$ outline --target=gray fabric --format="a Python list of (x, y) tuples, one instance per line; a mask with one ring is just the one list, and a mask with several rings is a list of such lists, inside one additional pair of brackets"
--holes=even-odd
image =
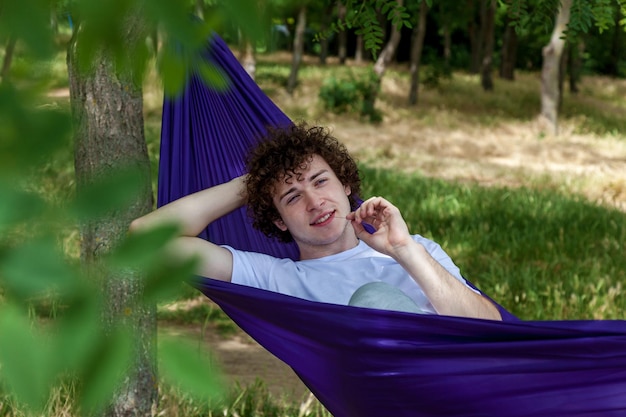
[(349, 305), (361, 307), (417, 313), (423, 314), (428, 312), (421, 309), (414, 303), (412, 299), (399, 289), (383, 282), (371, 282), (362, 286), (355, 291), (349, 301)]

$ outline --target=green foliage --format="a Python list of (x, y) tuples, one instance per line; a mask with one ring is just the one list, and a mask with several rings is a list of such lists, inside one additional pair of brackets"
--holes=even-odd
[[(616, 21), (615, 13), (621, 11), (623, 17), (625, 8), (622, 0), (573, 0), (570, 13), (570, 19), (568, 27), (569, 36), (575, 36), (580, 33), (589, 33), (594, 26), (602, 32), (614, 26)], [(526, 27), (541, 27), (545, 33), (550, 33), (553, 27), (553, 23), (561, 4), (561, 0), (543, 0), (539, 1), (529, 0), (511, 0), (507, 5), (501, 4), (508, 9), (514, 25), (519, 29)], [(626, 25), (626, 22), (620, 21), (620, 25)]]
[[(343, 2), (345, 6), (350, 12), (345, 20), (338, 20), (332, 23), (327, 31), (318, 34), (318, 37), (327, 37), (332, 33), (343, 31), (354, 28), (357, 35), (362, 35), (365, 48), (369, 50), (375, 56), (381, 48), (384, 36), (383, 30), (378, 19), (378, 11), (390, 21), (393, 25), (399, 29), (403, 27), (411, 28), (410, 16), (405, 7), (399, 4), (394, 0), (369, 0), (365, 1), (347, 0)], [(430, 0), (426, 0), (430, 5)]]
[[(187, 6), (180, 3), (161, 0), (145, 2), (137, 0), (104, 2), (92, 0), (50, 2), (46, 0), (5, 1), (0, 14), (0, 41), (12, 36), (18, 40), (11, 76), (1, 80), (0, 91), (0, 416), (50, 415), (50, 405), (58, 395), (72, 397), (65, 400), (76, 416), (99, 411), (113, 397), (136, 354), (136, 336), (128, 328), (126, 315), (133, 312), (126, 309), (105, 324), (102, 318), (109, 316), (102, 284), (93, 280), (78, 261), (76, 229), (80, 222), (93, 222), (105, 213), (124, 213), (137, 194), (138, 176), (136, 172), (123, 170), (94, 184), (77, 198), (73, 190), (71, 162), (71, 107), (47, 96), (50, 88), (67, 87), (64, 51), (70, 30), (65, 17), (59, 15), (59, 33), (50, 23), (51, 6), (61, 13), (71, 13), (82, 71), (90, 70), (96, 57), (104, 51), (111, 56), (120, 75), (128, 73), (139, 86), (142, 82), (152, 53), (144, 37), (128, 40), (122, 29), (130, 12), (143, 7), (140, 21), (135, 22), (147, 34), (158, 25), (162, 34), (185, 51), (193, 51), (204, 45), (211, 27), (205, 22), (192, 23)], [(132, 235), (97, 266), (97, 273), (113, 278), (122, 275), (142, 279), (143, 298), (135, 301), (137, 308), (163, 303), (178, 293), (180, 282), (189, 277), (193, 262), (175, 265), (166, 262), (162, 252), (175, 230), (167, 227), (142, 235)], [(220, 397), (221, 383), (211, 359), (179, 341), (164, 341), (159, 352), (164, 383), (183, 388), (190, 399), (203, 400)], [(196, 63), (191, 57), (180, 66), (181, 55), (165, 54), (159, 60), (170, 94), (181, 88), (185, 70)], [(229, 1), (236, 9), (235, 17), (247, 21), (246, 30), (253, 30), (257, 21), (252, 0)], [(223, 77), (210, 67), (197, 67), (198, 73), (213, 85), (224, 86)]]
[(320, 89), (319, 97), (323, 104), (324, 108), (338, 114), (350, 111), (357, 113), (361, 116), (366, 118), (371, 122), (376, 123), (382, 121), (382, 115), (374, 106), (374, 98), (378, 92), (380, 87), (380, 82), (378, 77), (373, 70), (356, 75), (351, 71), (346, 77), (338, 78), (331, 76), (326, 78)]

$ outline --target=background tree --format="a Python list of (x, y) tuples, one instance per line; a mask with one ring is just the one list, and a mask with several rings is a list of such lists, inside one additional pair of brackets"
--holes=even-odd
[(1, 67), (0, 72), (0, 81), (4, 80), (8, 77), (16, 45), (17, 41), (15, 37), (10, 35), (7, 40), (6, 43), (4, 56)]
[(111, 326), (122, 317), (136, 336), (133, 361), (126, 378), (105, 415), (110, 416), (150, 416), (157, 397), (155, 344), (156, 330), (156, 307), (140, 302), (143, 291), (142, 279), (133, 272), (109, 271), (101, 260), (122, 242), (132, 220), (150, 211), (153, 206), (150, 175), (150, 163), (144, 135), (143, 114), (142, 68), (145, 62), (128, 65), (140, 57), (147, 58), (147, 51), (143, 50), (149, 29), (143, 17), (146, 12), (140, 3), (136, 3), (120, 19), (117, 29), (128, 47), (116, 58), (106, 45), (89, 52), (90, 57), (85, 57), (85, 51), (78, 35), (89, 29), (99, 17), (91, 14), (89, 9), (82, 9), (68, 52), (68, 66), (71, 106), (76, 123), (74, 136), (75, 148), (75, 171), (78, 197), (88, 192), (93, 184), (115, 175), (122, 170), (132, 168), (140, 180), (136, 192), (137, 199), (125, 209), (107, 213), (81, 224), (81, 258), (93, 279), (99, 281), (107, 300), (104, 322)]
[[(148, 54), (145, 37), (148, 29), (158, 22), (166, 35), (193, 51), (206, 45), (207, 25), (190, 23), (189, 10), (161, 1), (98, 2), (87, 0), (72, 1), (73, 36), (68, 56), (71, 107), (74, 117), (76, 192), (52, 201), (27, 187), (33, 175), (57, 157), (56, 151), (70, 142), (69, 111), (63, 107), (40, 106), (51, 85), (45, 70), (56, 58), (56, 42), (65, 43), (50, 23), (50, 3), (45, 0), (6, 3), (0, 15), (0, 39), (13, 33), (19, 45), (20, 70), (0, 86), (0, 159), (0, 187), (3, 196), (0, 206), (0, 285), (0, 386), (9, 389), (18, 403), (35, 416), (45, 405), (51, 388), (69, 379), (74, 380), (76, 408), (81, 415), (92, 414), (108, 403), (106, 415), (153, 415), (159, 378), (156, 373), (154, 303), (177, 286), (190, 272), (190, 265), (175, 267), (159, 262), (159, 253), (173, 232), (162, 229), (141, 237), (124, 238), (129, 220), (152, 208), (150, 173), (144, 139), (141, 85)], [(192, 396), (206, 397), (219, 391), (213, 368), (179, 338), (175, 344), (162, 340), (160, 347), (161, 377), (180, 386)], [(177, 55), (170, 50), (160, 58), (162, 74), (168, 74), (167, 91), (174, 94), (183, 84), (189, 64), (185, 54)], [(59, 246), (78, 222), (80, 226), (82, 268), (78, 269)], [(57, 306), (45, 329), (33, 314), (33, 304), (43, 299)], [(253, 29), (255, 20), (244, 1), (233, 1), (240, 19), (251, 18), (248, 28)]]
[(493, 90), (493, 58), (495, 38), (495, 26), (496, 0), (484, 1), (481, 7), (481, 32), (483, 36), (482, 42), (481, 79), (481, 85), (485, 91), (489, 91)]
[(500, 78), (513, 81), (515, 78), (515, 71), (517, 56), (517, 49), (518, 37), (517, 32), (511, 21), (511, 17), (509, 15), (509, 5), (507, 4), (504, 8), (504, 32), (502, 38), (502, 43), (500, 57), (500, 63), (499, 74)]
[(409, 72), (411, 81), (408, 100), (410, 105), (415, 105), (418, 100), (420, 63), (421, 59), (426, 29), (427, 15), (429, 7), (425, 1), (420, 1), (417, 23), (414, 29), (413, 34), (411, 50)]
[(304, 52), (305, 35), (307, 11), (307, 5), (304, 4), (299, 7), (296, 21), (296, 25), (293, 43), (292, 59), (290, 72), (287, 83), (287, 92), (292, 95), (297, 85), (298, 73), (302, 60)]
[(556, 134), (558, 131), (557, 119), (560, 96), (560, 90), (559, 85), (561, 56), (565, 45), (564, 34), (570, 19), (570, 12), (572, 5), (572, 0), (563, 0), (560, 7), (550, 41), (543, 49), (543, 55), (544, 61), (541, 76), (542, 83), (541, 92), (541, 112), (540, 116), (547, 124), (550, 130)]

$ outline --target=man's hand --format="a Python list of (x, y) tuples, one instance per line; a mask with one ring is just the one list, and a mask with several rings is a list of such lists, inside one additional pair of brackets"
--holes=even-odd
[[(346, 217), (351, 223), (356, 233), (358, 238), (362, 240), (375, 250), (397, 259), (398, 255), (409, 245), (413, 243), (407, 225), (398, 208), (382, 197), (373, 197), (363, 202), (360, 207)], [(364, 223), (371, 225), (375, 228), (375, 232), (371, 234), (364, 228)]]

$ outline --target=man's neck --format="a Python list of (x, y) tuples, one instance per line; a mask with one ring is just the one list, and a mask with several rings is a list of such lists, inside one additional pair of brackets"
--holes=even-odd
[(334, 242), (333, 244), (325, 245), (299, 245), (300, 253), (300, 260), (307, 260), (318, 259), (337, 254), (354, 248), (358, 245), (359, 241), (354, 235), (354, 237), (343, 241)]

